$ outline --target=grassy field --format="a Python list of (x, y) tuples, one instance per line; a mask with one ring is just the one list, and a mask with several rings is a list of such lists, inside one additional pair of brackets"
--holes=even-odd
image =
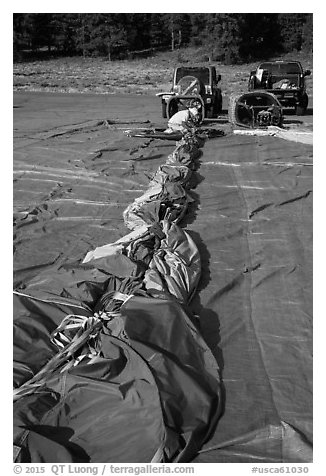
[[(201, 50), (189, 49), (160, 53), (152, 57), (127, 61), (114, 61), (110, 62), (101, 58), (86, 58), (76, 57), (17, 63), (13, 64), (13, 85), (14, 91), (40, 91), (70, 93), (125, 94), (146, 94), (153, 95), (158, 92), (169, 91), (174, 66), (181, 63), (188, 64), (215, 65), (218, 71), (222, 76), (221, 86), (223, 94), (228, 95), (233, 92), (246, 92), (249, 72), (255, 68), (258, 63), (253, 63), (237, 65), (225, 65), (215, 62), (210, 63), (202, 61), (203, 57)], [(312, 60), (312, 55), (305, 55), (301, 53), (297, 53), (278, 58), (276, 59), (291, 59), (301, 61), (304, 69), (313, 69)], [(312, 74), (307, 80), (307, 93), (312, 96)]]

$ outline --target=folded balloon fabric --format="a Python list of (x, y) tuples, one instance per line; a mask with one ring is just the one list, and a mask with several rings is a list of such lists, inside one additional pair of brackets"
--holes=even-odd
[(199, 146), (194, 136), (182, 139), (165, 164), (160, 167), (152, 180), (146, 193), (131, 204), (124, 213), (125, 224), (133, 231), (116, 241), (89, 251), (83, 260), (51, 268), (41, 272), (27, 284), (23, 292), (14, 292), (14, 438), (15, 460), (19, 462), (81, 462), (85, 463), (116, 462), (187, 462), (193, 459), (214, 430), (221, 412), (219, 369), (211, 352), (201, 336), (187, 305), (194, 295), (200, 278), (201, 262), (198, 250), (190, 235), (177, 224), (186, 213), (189, 200), (187, 188), (198, 157)]

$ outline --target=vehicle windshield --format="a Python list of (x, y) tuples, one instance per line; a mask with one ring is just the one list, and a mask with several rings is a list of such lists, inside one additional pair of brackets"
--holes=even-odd
[(263, 63), (259, 66), (259, 70), (260, 69), (268, 70), (271, 74), (301, 74), (301, 69), (299, 64), (295, 62), (283, 63), (271, 63), (265, 62), (267, 63)]
[(176, 74), (176, 85), (182, 77), (187, 76), (193, 76), (200, 80), (203, 84), (209, 84), (209, 69), (207, 68), (187, 68), (181, 67), (183, 68), (178, 68)]

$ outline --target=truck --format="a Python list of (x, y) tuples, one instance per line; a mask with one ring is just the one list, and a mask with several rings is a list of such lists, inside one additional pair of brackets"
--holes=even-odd
[(308, 106), (308, 96), (306, 90), (306, 85), (305, 78), (311, 74), (311, 70), (304, 70), (299, 61), (288, 61), (280, 60), (278, 61), (269, 61), (260, 63), (255, 70), (250, 72), (248, 84), (248, 91), (260, 90), (264, 90), (273, 94), (279, 101), (284, 108), (295, 108), (296, 115), (304, 115)]

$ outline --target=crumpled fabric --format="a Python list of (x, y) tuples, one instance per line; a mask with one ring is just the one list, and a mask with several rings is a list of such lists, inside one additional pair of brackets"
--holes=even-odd
[[(119, 314), (103, 327), (98, 338), (100, 354), (86, 357), (76, 365), (70, 365), (62, 372), (59, 368), (47, 375), (45, 383), (34, 393), (26, 395), (15, 402), (14, 423), (14, 440), (17, 462), (96, 462), (187, 462), (195, 455), (214, 429), (221, 411), (220, 388), (217, 365), (210, 351), (181, 304), (171, 297), (166, 296), (159, 299), (146, 296), (134, 296), (123, 302)], [(16, 295), (22, 314), (28, 315), (26, 330), (32, 325), (55, 328), (56, 323), (60, 323), (65, 314), (63, 308), (54, 303), (48, 303), (29, 297)], [(47, 332), (42, 335), (35, 332), (36, 337), (28, 354), (25, 340), (21, 340), (25, 364), (34, 357), (33, 373), (42, 367), (37, 350), (44, 348), (44, 362), (57, 353)], [(85, 318), (92, 315), (86, 312)]]
[(14, 446), (16, 462), (78, 462), (89, 463), (112, 462), (188, 462), (195, 456), (214, 430), (221, 412), (221, 393), (218, 367), (212, 354), (193, 322), (186, 305), (193, 296), (200, 277), (200, 258), (196, 245), (188, 234), (176, 225), (186, 212), (190, 198), (187, 192), (188, 181), (195, 166), (194, 157), (198, 155), (198, 143), (184, 141), (155, 175), (146, 193), (123, 214), (131, 232), (118, 240), (88, 252), (83, 261), (55, 267), (38, 274), (21, 293), (15, 294), (15, 344), (14, 348), (16, 400), (14, 411)]
[[(127, 344), (122, 340), (108, 335), (103, 335), (101, 345), (102, 356), (94, 364), (82, 363), (64, 373), (56, 372), (49, 376), (45, 388), (41, 391), (21, 399), (15, 404), (14, 423), (14, 443), (19, 449), (18, 462), (66, 463), (71, 462), (93, 463), (108, 462), (151, 462), (163, 458), (163, 447), (170, 457), (170, 443), (166, 441), (166, 432), (158, 390), (152, 373), (142, 358)], [(178, 446), (176, 442), (171, 441), (172, 456)]]
[(131, 276), (138, 276), (144, 272), (152, 258), (154, 251), (158, 249), (160, 245), (160, 239), (165, 236), (159, 224), (154, 224), (150, 227), (138, 227), (135, 231), (113, 243), (105, 245), (87, 253), (83, 261), (84, 264), (121, 278), (125, 278)]
[(84, 258), (82, 263), (87, 263), (93, 260), (113, 255), (122, 250), (131, 243), (147, 234), (149, 227), (148, 225), (144, 225), (139, 227), (128, 234), (117, 240), (116, 242), (107, 244), (96, 248), (88, 252)]
[(154, 289), (162, 292), (167, 291), (182, 302), (189, 302), (193, 296), (200, 278), (201, 264), (200, 256), (196, 246), (189, 234), (175, 224), (170, 225), (166, 221), (162, 229), (166, 230), (166, 238), (161, 241), (161, 247), (154, 254), (144, 278), (145, 287), (149, 290)]
[(153, 184), (155, 182), (162, 184), (166, 183), (168, 181), (173, 182), (177, 182), (181, 184), (186, 184), (189, 180), (192, 172), (186, 165), (180, 165), (166, 164), (159, 167), (152, 180)]
[(179, 222), (186, 212), (190, 198), (183, 187), (179, 184), (175, 182), (166, 182), (162, 185), (157, 183), (153, 186), (144, 194), (133, 202), (123, 213), (124, 220), (127, 227), (132, 230), (145, 225), (150, 226), (163, 219), (168, 219), (174, 222)]
[(159, 168), (149, 185), (148, 189), (142, 196), (135, 199), (133, 203), (129, 205), (123, 213), (124, 222), (129, 229), (135, 230), (139, 227), (148, 226), (153, 224), (162, 220), (178, 223), (186, 213), (188, 205), (192, 200), (186, 190), (193, 170), (196, 168), (196, 160), (200, 154), (200, 146), (201, 144), (199, 139), (189, 135), (189, 137), (184, 137), (179, 143), (173, 153), (169, 155), (166, 163)]

